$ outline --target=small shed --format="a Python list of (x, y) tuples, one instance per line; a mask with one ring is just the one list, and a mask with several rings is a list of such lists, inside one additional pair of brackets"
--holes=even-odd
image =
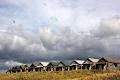
[(83, 69), (89, 69), (87, 70), (96, 69), (96, 63), (100, 60), (96, 58), (88, 58), (84, 61), (83, 65)]

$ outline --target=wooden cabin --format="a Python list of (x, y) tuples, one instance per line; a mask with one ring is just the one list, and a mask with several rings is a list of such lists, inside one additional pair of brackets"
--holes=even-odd
[(40, 62), (41, 66), (41, 67), (40, 71), (46, 71), (47, 69), (47, 65), (50, 63), (48, 62)]
[(65, 69), (65, 65), (61, 62), (59, 62), (56, 68), (56, 71), (64, 71)]
[(24, 72), (28, 71), (28, 65), (26, 64), (22, 64), (24, 65), (20, 65), (20, 67), (22, 70), (22, 72)]
[(20, 66), (15, 66), (10, 69), (11, 73), (22, 72), (22, 70)]
[(74, 70), (82, 69), (84, 60), (73, 60), (71, 64), (70, 65), (71, 69)]
[(48, 66), (47, 64), (47, 69), (45, 70), (50, 71), (56, 71), (56, 69), (59, 63), (59, 61), (51, 61), (53, 62), (49, 62)]
[(99, 60), (100, 59), (92, 58), (88, 58), (84, 61), (83, 65), (83, 69), (91, 70), (92, 69), (96, 69), (96, 64)]
[(65, 71), (73, 70), (72, 69), (71, 63), (74, 61), (70, 60), (64, 60), (66, 61), (61, 61), (62, 65), (63, 63), (65, 67), (64, 68)]
[(48, 66), (49, 62), (43, 62), (37, 63), (38, 62), (35, 63), (30, 66), (33, 72), (33, 69), (35, 69), (35, 71), (46, 71), (47, 67), (47, 64)]
[(14, 67), (10, 68), (9, 69), (6, 73), (10, 73), (23, 72), (28, 71), (28, 66), (25, 64), (21, 64), (23, 65), (12, 66)]
[(105, 58), (101, 58), (97, 63), (96, 65), (96, 69), (99, 70), (115, 70), (119, 69), (120, 62), (117, 61), (117, 60)]
[(32, 63), (28, 69), (28, 72), (35, 71), (37, 71), (36, 67), (38, 66), (38, 63)]
[(41, 63), (37, 63), (39, 64), (36, 64), (35, 69), (35, 71), (43, 71), (43, 65)]

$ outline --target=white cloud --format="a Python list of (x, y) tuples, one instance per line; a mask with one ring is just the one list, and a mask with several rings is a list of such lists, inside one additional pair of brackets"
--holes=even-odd
[(105, 37), (103, 38), (113, 37), (120, 36), (120, 20), (119, 16), (115, 16), (115, 17), (103, 19), (100, 24), (97, 30), (94, 34), (99, 37)]
[(4, 64), (5, 66), (10, 67), (21, 65), (24, 64), (16, 61), (10, 60), (11, 61), (6, 61)]
[[(47, 0), (35, 0), (34, 2), (32, 1), (20, 0), (22, 1), (14, 1), (17, 2), (17, 3), (20, 8), (21, 9), (18, 9), (16, 14), (14, 15), (11, 14), (11, 16), (15, 16), (12, 18), (15, 19), (17, 23), (20, 23), (24, 25), (27, 25), (27, 27), (32, 25), (32, 28), (34, 25), (34, 29), (36, 26), (46, 25), (54, 28), (57, 27), (65, 27), (67, 26), (72, 28), (73, 29), (81, 31), (88, 31), (93, 28), (94, 28), (97, 23), (98, 25), (99, 20), (101, 17), (101, 15), (98, 16), (93, 14), (95, 13), (89, 12), (88, 8), (85, 3), (87, 3), (88, 2), (84, 2), (83, 1), (84, 5), (82, 5), (81, 0), (74, 1), (70, 0), (71, 1), (65, 0), (55, 0), (51, 1)], [(93, 8), (93, 6), (88, 6), (91, 8)], [(13, 5), (16, 5), (16, 3), (13, 3)], [(13, 11), (15, 11), (14, 9)]]

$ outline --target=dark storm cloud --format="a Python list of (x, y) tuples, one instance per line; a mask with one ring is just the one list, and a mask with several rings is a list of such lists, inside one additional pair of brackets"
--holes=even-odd
[[(98, 40), (90, 35), (87, 35), (72, 31), (71, 29), (65, 32), (63, 31), (61, 31), (58, 33), (51, 31), (51, 29), (49, 28), (42, 28), (44, 29), (40, 29), (40, 31), (33, 33), (34, 32), (29, 32), (23, 31), (21, 34), (19, 30), (19, 33), (13, 32), (17, 30), (15, 30), (12, 32), (7, 32), (9, 31), (3, 32), (1, 30), (0, 37), (0, 55), (1, 55), (0, 59), (12, 60), (25, 62), (29, 62), (33, 60), (48, 59), (53, 59), (57, 57), (66, 59), (69, 55), (69, 58), (75, 57), (85, 54), (83, 55), (88, 55), (89, 53), (94, 55), (96, 54), (97, 56), (96, 52), (100, 53), (104, 52), (104, 47), (101, 41)], [(86, 54), (82, 53), (85, 52)], [(30, 58), (25, 58), (28, 57)]]

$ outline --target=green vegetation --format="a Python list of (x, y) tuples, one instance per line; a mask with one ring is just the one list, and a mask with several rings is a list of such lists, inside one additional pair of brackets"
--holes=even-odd
[(2, 74), (1, 72), (0, 76), (0, 80), (120, 80), (120, 71), (97, 71), (91, 70), (93, 71), (84, 70), (80, 70), (82, 71), (65, 71), (61, 72), (63, 71), (56, 72), (58, 71), (52, 72), (30, 72), (14, 73), (10, 74), (10, 73), (5, 74), (5, 73)]

